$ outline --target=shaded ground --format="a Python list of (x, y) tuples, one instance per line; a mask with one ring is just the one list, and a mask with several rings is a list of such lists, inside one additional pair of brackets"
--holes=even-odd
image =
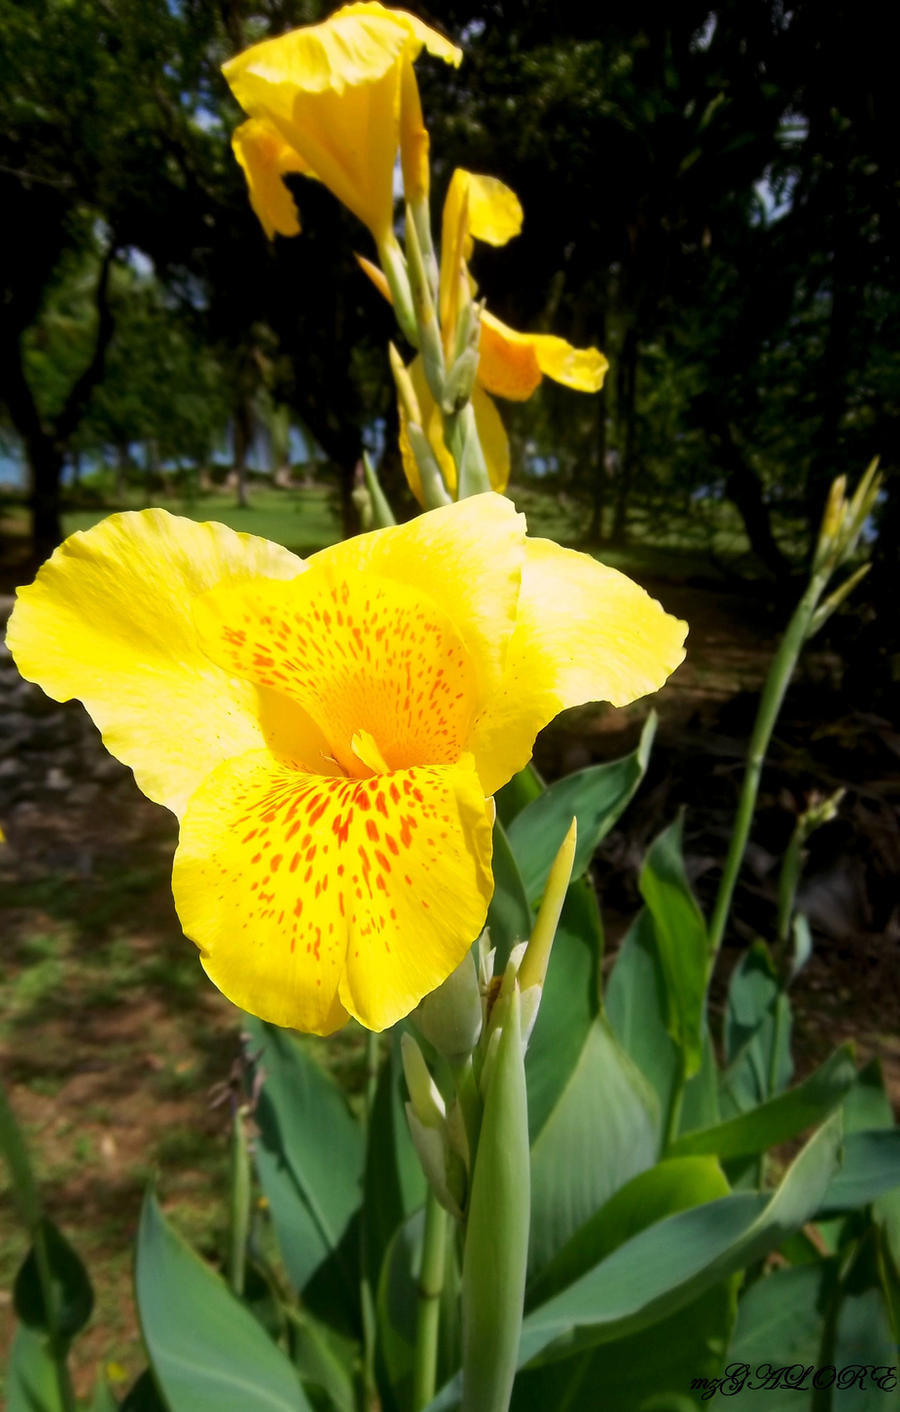
[[(95, 730), (78, 705), (57, 706), (18, 678), (7, 655), (0, 658), (0, 818), (10, 843), (0, 854), (0, 885), (7, 921), (0, 963), (0, 1066), (33, 1148), (49, 1208), (78, 1246), (95, 1278), (98, 1302), (92, 1325), (76, 1344), (78, 1390), (86, 1391), (94, 1366), (113, 1363), (113, 1376), (133, 1375), (142, 1364), (130, 1287), (131, 1244), (144, 1183), (155, 1174), (163, 1200), (190, 1238), (212, 1254), (224, 1228), (227, 1116), (210, 1105), (210, 1086), (226, 1078), (236, 1051), (237, 1013), (204, 979), (192, 947), (181, 937), (168, 889), (175, 820), (139, 795), (129, 772), (105, 755)], [(809, 789), (849, 788), (839, 821), (819, 832), (811, 846), (803, 898), (816, 932), (816, 955), (795, 986), (798, 1065), (805, 1072), (845, 1036), (856, 1035), (862, 1055), (881, 1054), (895, 1099), (900, 1099), (900, 1043), (895, 1035), (900, 985), (896, 880), (900, 872), (898, 760), (900, 739), (886, 722), (847, 707), (837, 660), (822, 653), (808, 655), (780, 723), (739, 899), (741, 924), (727, 941), (724, 974), (751, 935), (771, 936), (778, 858)], [(636, 874), (648, 843), (684, 803), (688, 866), (704, 903), (712, 898), (731, 822), (747, 735), (772, 646), (772, 625), (751, 598), (697, 588), (657, 585), (662, 601), (692, 623), (689, 660), (655, 702), (662, 722), (648, 777), (620, 827), (603, 843), (595, 867), (611, 944), (637, 908)], [(540, 741), (537, 762), (548, 777), (631, 749), (647, 710), (641, 705), (621, 712), (592, 708), (566, 714)], [(26, 1245), (0, 1187), (0, 1347), (12, 1323), (7, 1290)], [(359, 1039), (352, 1033), (328, 1048), (331, 1061), (353, 1068)]]

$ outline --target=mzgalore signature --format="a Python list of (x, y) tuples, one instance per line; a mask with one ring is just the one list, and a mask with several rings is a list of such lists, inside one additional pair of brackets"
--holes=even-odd
[(702, 1401), (710, 1400), (714, 1395), (733, 1396), (743, 1391), (788, 1389), (801, 1391), (834, 1387), (844, 1389), (856, 1387), (860, 1389), (871, 1388), (886, 1392), (897, 1388), (897, 1365), (849, 1364), (844, 1366), (795, 1364), (787, 1365), (731, 1363), (720, 1376), (712, 1378), (695, 1377), (691, 1382), (691, 1390), (699, 1392)]

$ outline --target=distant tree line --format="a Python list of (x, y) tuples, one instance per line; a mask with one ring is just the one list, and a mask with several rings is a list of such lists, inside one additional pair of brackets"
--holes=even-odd
[[(499, 175), (518, 192), (526, 212), (523, 234), (503, 250), (479, 250), (475, 270), (493, 309), (518, 327), (543, 328), (605, 348), (613, 367), (602, 395), (583, 399), (545, 387), (532, 402), (508, 409), (520, 465), (545, 472), (582, 507), (587, 539), (623, 541), (635, 526), (697, 521), (708, 504), (730, 501), (760, 563), (775, 582), (787, 580), (807, 553), (827, 482), (837, 471), (857, 472), (876, 452), (893, 479), (900, 427), (899, 146), (895, 143), (892, 53), (876, 1), (762, 0), (593, 7), (571, 0), (454, 4), (437, 0), (419, 13), (463, 43), (466, 59), (458, 71), (420, 65), (439, 201), (455, 164)], [(28, 455), (35, 550), (44, 554), (58, 541), (61, 466), (81, 444), (103, 444), (123, 458), (139, 439), (201, 464), (228, 422), (234, 427), (238, 462), (261, 408), (286, 408), (333, 464), (351, 528), (353, 479), (365, 427), (393, 415), (383, 350), (392, 321), (352, 260), (369, 237), (317, 184), (296, 178), (303, 234), (268, 245), (250, 209), (228, 139), (238, 116), (218, 70), (223, 59), (252, 41), (319, 18), (332, 7), (299, 0), (79, 0), (36, 0), (27, 6), (0, 0), (1, 415)]]

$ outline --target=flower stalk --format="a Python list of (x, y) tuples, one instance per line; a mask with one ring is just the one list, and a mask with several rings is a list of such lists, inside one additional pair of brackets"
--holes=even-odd
[(818, 539), (809, 583), (790, 621), (770, 667), (753, 728), (735, 822), (709, 928), (710, 956), (715, 956), (722, 941), (736, 885), (750, 833), (763, 766), (779, 711), (804, 644), (814, 635), (864, 575), (866, 565), (856, 571), (822, 603), (829, 581), (851, 558), (881, 489), (876, 460), (867, 467), (851, 500), (846, 499), (846, 477), (838, 477), (831, 486)]
[(422, 1251), (417, 1290), (416, 1336), (413, 1371), (413, 1412), (419, 1412), (431, 1401), (436, 1388), (440, 1322), (440, 1307), (444, 1284), (448, 1225), (447, 1214), (430, 1185), (426, 1194)]

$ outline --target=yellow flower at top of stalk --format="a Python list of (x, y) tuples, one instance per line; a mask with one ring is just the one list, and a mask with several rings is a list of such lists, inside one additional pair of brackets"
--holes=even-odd
[(376, 1031), (397, 1021), (453, 971), (483, 926), (491, 893), (492, 794), (529, 760), (536, 732), (563, 708), (598, 698), (622, 705), (658, 688), (682, 659), (685, 628), (625, 576), (581, 554), (526, 536), (524, 519), (506, 498), (488, 492), (422, 515), (408, 524), (370, 532), (302, 560), (274, 544), (214, 523), (198, 524), (157, 509), (119, 514), (67, 539), (18, 597), (7, 638), (20, 672), (59, 701), (79, 696), (101, 730), (108, 750), (131, 767), (144, 794), (173, 810), (181, 821), (172, 885), (179, 917), (212, 980), (236, 1004), (275, 1023), (324, 1034), (352, 1016)]
[[(518, 333), (485, 309), (480, 318), (479, 362), (471, 401), (493, 489), (503, 492), (509, 480), (509, 441), (491, 395), (517, 400), (529, 399), (545, 375), (576, 391), (597, 392), (602, 386), (609, 362), (597, 348), (579, 349), (556, 335)], [(453, 173), (443, 208), (440, 273), (439, 312), (445, 359), (450, 363), (461, 306), (478, 291), (468, 267), (475, 239), (499, 247), (520, 233), (524, 213), (514, 192), (500, 180), (458, 168)], [(444, 442), (442, 414), (429, 389), (421, 357), (416, 357), (408, 369), (421, 414), (421, 423), (451, 493), (456, 491), (456, 468)], [(422, 492), (418, 469), (405, 429), (405, 418), (401, 407), (401, 450), (406, 477), (421, 504)], [(386, 279), (372, 263), (360, 257), (360, 264), (385, 297), (391, 298)]]
[(415, 16), (371, 2), (346, 5), (322, 22), (258, 43), (224, 64), (223, 73), (236, 99), (251, 119), (236, 131), (232, 142), (248, 183), (251, 201), (268, 235), (294, 235), (299, 229), (296, 207), (281, 178), (288, 172), (300, 172), (318, 179), (369, 228), (380, 251), (393, 244), (393, 168), (402, 139), (406, 167), (419, 168), (427, 144), (412, 64), (422, 49), (456, 66), (462, 52)]

